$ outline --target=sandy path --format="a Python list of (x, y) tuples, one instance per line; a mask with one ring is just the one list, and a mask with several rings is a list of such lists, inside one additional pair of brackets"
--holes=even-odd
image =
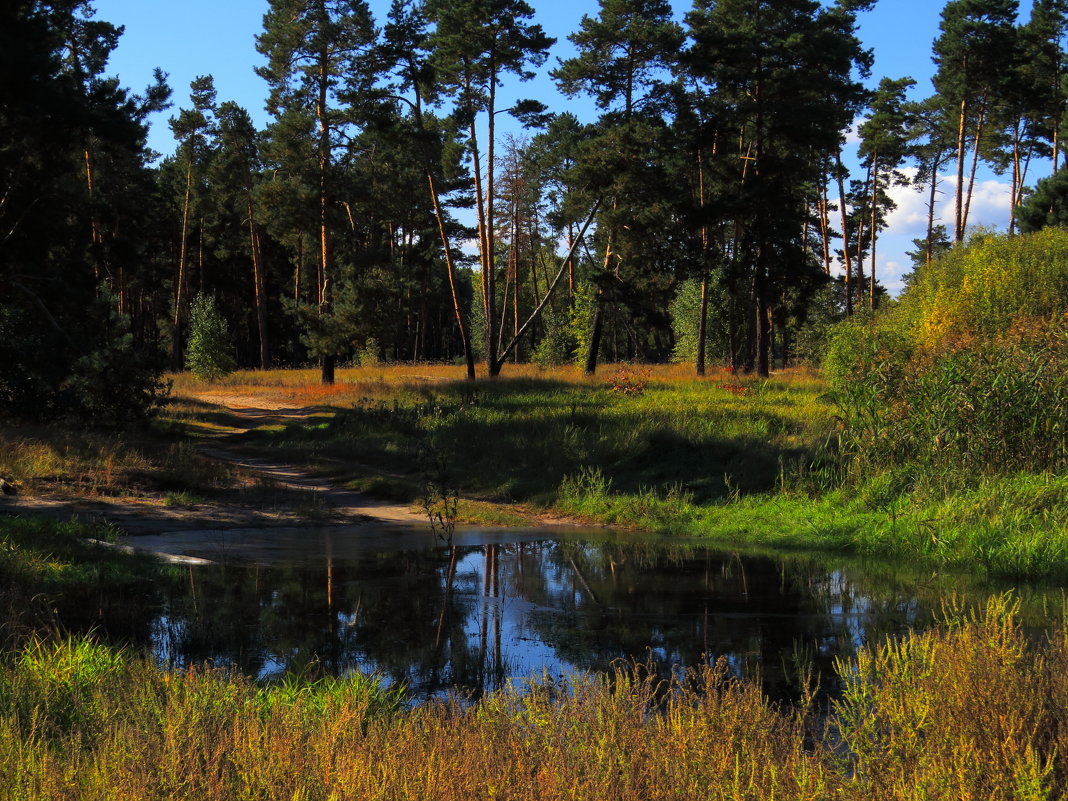
[[(377, 500), (352, 490), (333, 486), (327, 481), (310, 476), (293, 465), (247, 454), (226, 445), (225, 439), (214, 445), (199, 445), (197, 449), (202, 455), (231, 464), (243, 470), (275, 482), (281, 486), (315, 493), (332, 514), (374, 522), (425, 525), (427, 521), (425, 515), (413, 511), (409, 505)], [(275, 397), (212, 392), (191, 395), (197, 401), (223, 407), (248, 425), (234, 428), (234, 433), (244, 433), (260, 426), (279, 422), (307, 419), (319, 410), (314, 407), (293, 406), (289, 400)]]
[(0, 495), (0, 514), (42, 514), (61, 519), (76, 518), (82, 522), (114, 524), (131, 535), (158, 534), (177, 531), (243, 529), (274, 527), (321, 527), (325, 525), (427, 527), (427, 517), (405, 504), (377, 500), (306, 474), (296, 466), (243, 452), (227, 442), (229, 436), (280, 422), (306, 419), (322, 409), (296, 406), (288, 399), (272, 397), (211, 392), (192, 395), (193, 400), (221, 407), (239, 419), (238, 425), (212, 443), (198, 445), (197, 449), (203, 456), (233, 465), (246, 475), (264, 480), (267, 495), (278, 489), (286, 490), (307, 508), (297, 508), (297, 502), (290, 498), (280, 504), (200, 501), (191, 507), (168, 507), (157, 498), (54, 498), (31, 496)]

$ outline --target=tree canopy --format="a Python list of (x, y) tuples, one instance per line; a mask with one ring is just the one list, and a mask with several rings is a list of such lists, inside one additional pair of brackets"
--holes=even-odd
[[(827, 324), (885, 296), (875, 256), (898, 187), (908, 182), (926, 195), (927, 232), (912, 257), (923, 264), (965, 236), (980, 164), (1011, 176), (1011, 232), (1063, 225), (1066, 8), (1061, 0), (1034, 0), (1022, 19), (1016, 0), (949, 0), (943, 7), (932, 95), (916, 102), (911, 78), (870, 75), (873, 58), (858, 39), (856, 24), (872, 0), (696, 0), (684, 16), (664, 0), (605, 0), (570, 33), (575, 55), (550, 65), (551, 44), (533, 6), (519, 0), (396, 0), (380, 22), (364, 0), (270, 0), (257, 38), (271, 121), (259, 131), (245, 108), (217, 93), (211, 74), (193, 80), (189, 103), (171, 113), (175, 153), (159, 161), (146, 149), (147, 119), (170, 103), (165, 74), (137, 95), (106, 74), (108, 55), (121, 44), (122, 27), (98, 19), (89, 0), (13, 0), (0, 14), (0, 281), (0, 410), (8, 413), (117, 420), (149, 413), (160, 398), (162, 366), (181, 367), (189, 345), (191, 297), (212, 297), (238, 366), (319, 364), (323, 382), (333, 381), (336, 365), (373, 353), (384, 360), (451, 360), (496, 376), (510, 359), (572, 359), (593, 372), (601, 360), (692, 359), (699, 373), (711, 361), (765, 375)], [(589, 98), (598, 113), (592, 121), (520, 96), (523, 82), (538, 73), (550, 75), (565, 96)], [(941, 229), (934, 208), (947, 171), (955, 171), (952, 227)], [(843, 157), (851, 129), (859, 142), (855, 162)], [(1029, 188), (1041, 163), (1054, 175)]]

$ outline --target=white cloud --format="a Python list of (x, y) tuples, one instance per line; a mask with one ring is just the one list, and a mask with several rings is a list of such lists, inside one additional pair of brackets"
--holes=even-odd
[[(904, 288), (900, 277), (912, 269), (911, 261), (906, 253), (914, 248), (912, 240), (926, 238), (928, 210), (929, 186), (919, 191), (914, 187), (892, 187), (890, 195), (898, 206), (888, 217), (887, 228), (880, 236), (877, 255), (877, 278), (891, 294), (896, 295)], [(977, 180), (973, 188), (968, 219), (969, 228), (977, 225), (990, 226), (1002, 230), (1007, 226), (1011, 200), (1011, 183), (994, 177)], [(955, 221), (956, 174), (940, 175), (935, 208), (935, 224), (943, 224), (952, 232)], [(904, 171), (912, 178), (915, 174), (915, 168)]]
[(845, 132), (845, 145), (850, 146), (855, 146), (860, 144), (859, 126), (864, 122), (863, 117), (859, 116), (853, 120), (850, 126)]

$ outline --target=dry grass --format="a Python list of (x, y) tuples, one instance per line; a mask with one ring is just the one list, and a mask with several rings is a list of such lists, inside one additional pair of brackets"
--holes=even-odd
[(233, 470), (199, 455), (189, 443), (173, 441), (144, 430), (128, 434), (61, 427), (20, 424), (0, 427), (0, 476), (14, 481), (21, 494), (69, 497), (146, 497), (172, 490), (208, 490), (231, 486), (234, 480)]
[[(379, 400), (393, 397), (399, 392), (420, 390), (446, 384), (463, 384), (477, 388), (480, 382), (466, 384), (464, 367), (440, 364), (395, 364), (337, 369), (334, 385), (321, 385), (319, 370), (242, 370), (212, 382), (197, 379), (188, 372), (168, 375), (177, 401), (194, 396), (217, 395), (258, 397), (295, 406), (348, 406), (361, 399)], [(586, 376), (578, 366), (543, 367), (532, 364), (507, 365), (500, 380), (534, 379), (555, 381), (589, 388), (610, 387), (620, 371), (632, 366), (604, 364), (595, 376)], [(640, 370), (650, 384), (706, 383), (715, 386), (728, 383), (746, 386), (762, 381), (756, 377), (737, 375), (721, 368), (712, 368), (704, 379), (696, 378), (691, 365), (668, 364), (664, 365), (643, 365)], [(793, 368), (776, 375), (797, 387), (819, 388), (823, 381), (816, 371), (806, 368)], [(479, 380), (485, 380), (485, 364), (478, 365)]]

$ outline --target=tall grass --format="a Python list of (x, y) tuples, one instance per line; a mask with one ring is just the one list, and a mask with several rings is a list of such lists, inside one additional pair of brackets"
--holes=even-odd
[[(21, 518), (0, 516), (0, 645), (10, 646), (40, 631), (55, 630), (62, 620), (71, 628), (93, 626), (97, 621), (96, 614), (109, 598), (118, 603), (121, 593), (144, 588), (152, 582), (165, 579), (164, 570), (153, 559), (129, 556), (97, 543), (117, 539), (119, 532), (109, 525), (86, 525), (43, 518)], [(138, 610), (128, 610), (128, 616), (135, 617)]]
[(825, 363), (839, 420), (839, 447), (831, 472), (842, 487), (838, 494), (863, 509), (885, 513), (885, 519), (860, 531), (860, 546), (868, 551), (959, 565), (971, 564), (1002, 577), (1068, 578), (1068, 548), (1063, 535), (1068, 523), (1068, 232), (1053, 229), (1017, 238), (983, 236), (919, 271), (911, 287), (888, 312), (873, 319), (857, 317), (837, 328)]
[(343, 799), (825, 799), (1040, 799), (1062, 797), (1068, 789), (1068, 630), (1060, 623), (1044, 641), (1024, 635), (1013, 602), (997, 597), (979, 612), (954, 612), (935, 630), (870, 646), (855, 660), (838, 664), (844, 695), (827, 711), (805, 701), (792, 709), (769, 702), (756, 682), (737, 678), (724, 662), (696, 666), (665, 681), (643, 665), (623, 665), (608, 674), (532, 680), (526, 687), (496, 693), (470, 705), (454, 698), (405, 709), (372, 682), (339, 680), (334, 686), (266, 689), (244, 679), (201, 668), (169, 674), (142, 660), (82, 642), (34, 643), (0, 668), (0, 796), (23, 799), (230, 799), (257, 798)]
[(205, 490), (229, 486), (233, 480), (232, 471), (218, 463), (200, 456), (189, 441), (178, 441), (147, 429), (133, 429), (127, 433), (26, 424), (0, 426), (0, 476), (14, 482), (23, 495), (98, 496), (142, 496), (163, 490), (178, 489)]

